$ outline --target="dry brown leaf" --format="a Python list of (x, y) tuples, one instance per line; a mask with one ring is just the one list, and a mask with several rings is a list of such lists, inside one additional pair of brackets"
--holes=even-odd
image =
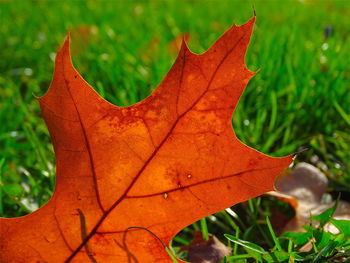
[[(322, 200), (323, 195), (325, 194), (328, 186), (328, 179), (318, 168), (306, 163), (300, 163), (290, 172), (288, 172), (278, 178), (275, 183), (275, 187), (278, 192), (271, 192), (269, 194), (277, 197), (291, 204), (297, 214), (283, 227), (283, 231), (303, 231), (302, 225), (310, 224), (310, 217), (321, 213), (334, 205), (334, 202), (324, 203)], [(340, 201), (336, 210), (333, 216), (333, 218), (341, 220), (350, 220), (350, 204), (344, 201)], [(325, 229), (333, 233), (338, 233), (339, 231), (331, 224), (326, 224)], [(317, 224), (317, 221), (312, 223)]]
[(217, 239), (213, 234), (209, 234), (209, 240), (203, 240), (203, 236), (201, 231), (196, 231), (194, 234), (194, 238), (188, 247), (188, 256), (187, 258), (189, 262), (194, 263), (217, 263), (226, 256), (230, 255), (232, 249), (226, 246)]

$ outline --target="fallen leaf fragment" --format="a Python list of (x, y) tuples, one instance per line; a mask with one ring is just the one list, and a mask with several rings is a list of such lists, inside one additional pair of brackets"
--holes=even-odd
[[(317, 215), (334, 206), (335, 202), (324, 203), (322, 200), (323, 195), (325, 194), (328, 186), (328, 179), (319, 169), (307, 163), (299, 163), (292, 171), (280, 177), (276, 180), (275, 185), (277, 192), (271, 192), (270, 194), (290, 203), (295, 210), (296, 214), (283, 228), (282, 232), (289, 231), (303, 231), (303, 225), (310, 224), (310, 217)], [(338, 206), (333, 216), (334, 219), (343, 220), (350, 220), (350, 203), (340, 200)], [(333, 224), (327, 224), (325, 227), (326, 231), (334, 233), (339, 233), (339, 230)]]
[(228, 247), (221, 242), (213, 235), (209, 233), (209, 239), (204, 241), (201, 230), (194, 233), (194, 238), (191, 242), (187, 248), (188, 252), (187, 258), (189, 262), (194, 263), (217, 263), (226, 256), (230, 255), (232, 249)]
[(194, 55), (184, 43), (174, 64), (157, 89), (143, 101), (128, 107), (119, 107), (111, 104), (99, 96), (84, 80), (74, 68), (71, 61), (68, 38), (57, 55), (53, 80), (47, 93), (39, 99), (43, 116), (50, 132), (55, 152), (57, 167), (56, 187), (53, 196), (46, 205), (28, 216), (17, 218), (0, 220), (0, 262), (10, 263), (112, 262), (171, 263), (172, 259), (164, 248), (181, 229), (205, 216), (222, 210), (235, 204), (272, 190), (274, 180), (292, 161), (293, 155), (281, 158), (269, 157), (245, 145), (236, 138), (231, 125), (232, 114), (245, 86), (254, 74), (245, 67), (244, 58), (255, 20), (255, 16), (242, 26), (233, 26), (202, 55)]

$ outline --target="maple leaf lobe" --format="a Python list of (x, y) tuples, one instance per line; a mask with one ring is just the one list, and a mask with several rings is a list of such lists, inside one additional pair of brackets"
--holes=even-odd
[[(128, 107), (117, 107), (104, 100), (86, 83), (73, 66), (70, 58), (68, 38), (56, 57), (54, 77), (47, 93), (39, 99), (40, 105), (54, 145), (57, 167), (56, 188), (53, 196), (44, 207), (25, 217), (13, 219), (1, 219), (1, 259), (7, 262), (138, 262), (172, 262), (161, 243), (168, 244), (176, 233), (186, 226), (205, 216), (222, 210), (237, 203), (271, 190), (275, 179), (292, 161), (292, 156), (277, 158), (267, 156), (241, 143), (234, 134), (231, 122), (233, 111), (248, 81), (255, 74), (246, 68), (244, 58), (255, 20), (254, 16), (245, 25), (232, 27), (204, 53), (200, 55), (193, 54), (184, 42), (173, 66), (155, 91), (144, 100)], [(18, 244), (25, 244), (18, 253)], [(58, 253), (50, 253), (54, 248)], [(9, 255), (16, 255), (15, 259)]]

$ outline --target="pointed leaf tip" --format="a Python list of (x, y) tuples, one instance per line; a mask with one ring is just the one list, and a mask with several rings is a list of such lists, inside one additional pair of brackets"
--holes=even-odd
[(187, 52), (191, 52), (192, 53), (187, 44), (185, 37), (185, 35), (183, 35), (182, 38), (181, 46), (180, 48), (179, 55), (183, 55)]
[(252, 30), (254, 26), (256, 21), (256, 17), (255, 10), (254, 11), (253, 17), (248, 20), (249, 21), (244, 24), (241, 26), (245, 26), (246, 25), (251, 27)]
[(63, 44), (60, 48), (56, 55), (55, 60), (55, 68), (60, 62), (64, 62), (65, 58), (68, 57), (69, 57), (70, 60), (70, 45), (71, 39), (69, 31), (65, 39)]
[(63, 51), (64, 55), (67, 52), (70, 57), (70, 45), (71, 39), (69, 31), (68, 33), (64, 42), (64, 43), (59, 52)]

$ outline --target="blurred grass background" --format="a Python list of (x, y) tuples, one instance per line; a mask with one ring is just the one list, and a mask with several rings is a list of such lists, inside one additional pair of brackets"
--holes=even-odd
[(87, 81), (104, 97), (112, 103), (123, 106), (137, 102), (151, 93), (168, 71), (177, 56), (177, 43), (185, 33), (191, 49), (196, 53), (204, 52), (232, 23), (242, 24), (253, 15), (253, 5), (257, 15), (257, 22), (246, 58), (246, 63), (251, 70), (260, 70), (247, 87), (235, 112), (233, 123), (236, 133), (243, 142), (265, 153), (280, 156), (298, 151), (305, 147), (309, 149), (298, 157), (297, 161), (306, 161), (320, 167), (331, 180), (331, 191), (343, 192), (343, 197), (348, 198), (350, 189), (350, 62), (350, 5), (348, 1), (287, 0), (283, 1), (121, 1), (0, 1), (0, 216), (13, 217), (26, 214), (43, 205), (50, 197), (54, 189), (55, 163), (49, 135), (40, 114), (39, 106), (32, 94), (41, 95), (47, 90), (51, 80), (55, 55), (69, 30), (72, 35), (72, 55), (75, 66)]

